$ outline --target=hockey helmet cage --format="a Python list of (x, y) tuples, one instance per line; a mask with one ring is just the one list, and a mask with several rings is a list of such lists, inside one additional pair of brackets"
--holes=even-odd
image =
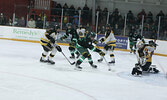
[(90, 32), (89, 31), (88, 36), (94, 38), (96, 37), (96, 33), (94, 32)]

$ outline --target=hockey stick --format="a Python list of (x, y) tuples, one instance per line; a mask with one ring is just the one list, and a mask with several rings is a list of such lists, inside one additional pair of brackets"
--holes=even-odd
[(114, 70), (112, 70), (110, 64), (109, 64), (104, 56), (102, 56), (106, 63), (108, 67), (108, 71), (110, 71), (114, 72)]
[(58, 48), (57, 46), (59, 45), (55, 44), (52, 44), (52, 46), (56, 48), (59, 52), (61, 52), (68, 62), (72, 65), (76, 64), (74, 63), (76, 62), (70, 62), (70, 61), (65, 55), (62, 50), (60, 46)]
[(65, 55), (63, 52), (61, 52), (68, 62), (72, 65), (76, 64), (74, 63), (76, 62), (70, 62), (70, 61)]

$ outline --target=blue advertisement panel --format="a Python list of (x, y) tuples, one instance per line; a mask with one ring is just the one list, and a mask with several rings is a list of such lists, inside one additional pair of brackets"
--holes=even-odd
[[(128, 43), (128, 37), (115, 36), (116, 40), (116, 48), (123, 49), (127, 49)], [(100, 41), (99, 40), (104, 37), (104, 34), (98, 34), (97, 37), (98, 42), (97, 46), (104, 46), (104, 43), (100, 43)]]

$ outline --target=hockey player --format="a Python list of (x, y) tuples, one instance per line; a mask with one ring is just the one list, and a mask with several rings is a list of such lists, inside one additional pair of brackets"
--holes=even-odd
[(157, 45), (157, 43), (156, 45), (153, 41), (149, 41), (149, 44), (146, 44), (142, 43), (142, 42), (141, 40), (138, 44), (137, 42), (137, 56), (138, 62), (139, 63), (135, 64), (135, 66), (132, 71), (132, 75), (142, 75), (142, 73), (143, 71), (148, 72), (158, 73), (160, 71), (156, 69), (156, 66), (151, 65), (152, 63), (152, 53), (155, 49)]
[(82, 69), (82, 67), (80, 67), (80, 65), (85, 59), (86, 58), (87, 58), (89, 63), (93, 68), (97, 68), (97, 66), (93, 64), (93, 61), (91, 55), (88, 50), (89, 49), (100, 54), (102, 56), (103, 56), (106, 54), (103, 52), (99, 49), (98, 49), (92, 45), (93, 42), (96, 35), (94, 32), (89, 32), (85, 37), (81, 38), (79, 38), (77, 45), (77, 49), (80, 53), (81, 55), (79, 59), (77, 60), (76, 65), (75, 65), (77, 69)]
[[(136, 44), (138, 39), (142, 40), (144, 43), (144, 38), (139, 34), (138, 34), (136, 30), (134, 33), (130, 33), (129, 35), (130, 47), (130, 53), (132, 53), (132, 51), (135, 55), (136, 51)], [(133, 48), (134, 48), (134, 49), (133, 50)]]
[[(41, 59), (40, 57), (40, 62), (47, 62), (51, 64), (55, 64), (56, 63), (52, 60), (55, 55), (55, 54), (57, 51), (57, 49), (60, 53), (62, 51), (60, 46), (57, 45), (55, 40), (56, 40), (57, 29), (59, 28), (57, 24), (56, 26), (51, 27), (48, 29), (46, 31), (42, 37), (41, 36), (40, 42), (41, 46), (42, 46), (44, 51), (43, 51)], [(50, 51), (50, 55), (49, 53)]]
[[(106, 28), (105, 37), (100, 39), (101, 42), (104, 43), (105, 43), (104, 50), (105, 53), (109, 52), (110, 54), (111, 61), (108, 63), (113, 64), (115, 63), (115, 59), (114, 54), (113, 52), (116, 45), (116, 40), (113, 32), (110, 27), (110, 25), (106, 25)], [(103, 61), (103, 57), (101, 57), (98, 61), (98, 62), (102, 62)]]
[(71, 42), (69, 44), (69, 49), (71, 54), (70, 58), (74, 59), (75, 57), (74, 53), (78, 54), (77, 55), (77, 59), (78, 58), (80, 54), (79, 53), (75, 48), (76, 48), (76, 44), (79, 37), (75, 29), (73, 28), (71, 23), (68, 23), (67, 25), (66, 34), (59, 39), (63, 40), (67, 38), (67, 37), (71, 37)]

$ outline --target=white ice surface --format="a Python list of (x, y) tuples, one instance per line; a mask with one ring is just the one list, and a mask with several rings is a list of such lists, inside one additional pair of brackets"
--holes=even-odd
[[(167, 70), (167, 57), (153, 56), (153, 64), (157, 65), (158, 68), (161, 72), (158, 74), (147, 74), (140, 77), (134, 77), (130, 75), (132, 68), (136, 62), (136, 56), (133, 54), (128, 53), (130, 52), (115, 51), (116, 62), (115, 66), (111, 66), (116, 72), (109, 72), (107, 66), (105, 62), (100, 63), (96, 62), (99, 56), (96, 52), (91, 52), (94, 62), (98, 67), (98, 69), (92, 69), (89, 65), (86, 60), (82, 63), (83, 71), (78, 71), (74, 70), (74, 64), (73, 66), (68, 63), (61, 53), (57, 52), (54, 59), (56, 64), (55, 65), (51, 65), (44, 63), (40, 63), (39, 61), (42, 52), (42, 48), (40, 44), (34, 43), (19, 42), (15, 41), (4, 40), (0, 40), (0, 100), (167, 100), (167, 79), (164, 72)], [(61, 46), (66, 56), (70, 56), (67, 46)], [(109, 55), (106, 57), (109, 62)], [(73, 62), (74, 60), (69, 59)]]

